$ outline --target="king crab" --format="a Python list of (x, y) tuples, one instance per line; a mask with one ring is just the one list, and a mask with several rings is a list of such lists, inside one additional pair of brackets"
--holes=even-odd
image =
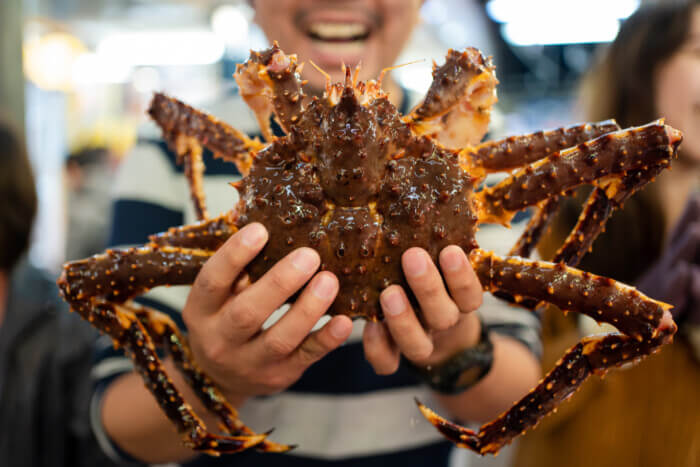
[[(449, 422), (418, 402), (422, 414), (456, 445), (482, 453), (494, 453), (566, 400), (590, 374), (603, 374), (611, 367), (638, 360), (671, 341), (676, 329), (667, 304), (658, 302), (619, 282), (574, 269), (614, 210), (671, 163), (682, 135), (660, 121), (621, 131), (614, 121), (588, 124), (479, 144), (487, 128), (497, 82), (491, 62), (475, 49), (448, 52), (445, 64), (434, 68), (432, 84), (423, 102), (407, 116), (401, 116), (381, 88), (381, 80), (360, 83), (347, 67), (345, 83), (328, 83), (323, 98), (305, 98), (296, 56), (285, 54), (277, 45), (251, 56), (235, 73), (243, 97), (256, 114), (267, 143), (254, 140), (218, 120), (163, 94), (155, 94), (149, 112), (184, 165), (200, 222), (153, 235), (146, 246), (112, 251), (67, 264), (58, 283), (64, 297), (76, 311), (126, 351), (161, 407), (193, 449), (215, 455), (256, 447), (263, 451), (286, 451), (289, 446), (274, 443), (242, 424), (236, 412), (192, 358), (186, 339), (167, 316), (130, 300), (156, 286), (191, 284), (204, 263), (228, 237), (250, 222), (261, 222), (270, 233), (270, 241), (246, 269), (253, 282), (290, 251), (304, 245), (317, 249), (324, 268), (338, 275), (341, 289), (329, 312), (375, 321), (384, 319), (377, 301), (381, 290), (393, 283), (407, 286), (400, 267), (400, 254), (413, 245), (425, 249), (434, 260), (445, 246), (455, 244), (464, 249), (484, 289), (533, 310), (543, 301), (613, 324), (621, 333), (586, 338), (569, 350), (538, 386), (499, 417), (476, 432)], [(583, 183), (595, 186), (577, 224), (551, 262), (527, 260), (561, 198)], [(213, 218), (208, 215), (202, 189), (202, 147), (237, 166), (244, 178), (235, 185), (241, 200), (232, 211)], [(480, 222), (507, 224), (515, 213), (530, 206), (537, 211), (507, 258), (478, 248), (474, 235)], [(172, 383), (155, 351), (159, 347), (168, 352), (205, 406), (220, 418), (228, 436), (210, 433)], [(495, 186), (478, 189), (487, 173), (516, 170)], [(272, 115), (287, 135), (276, 138), (269, 129)]]

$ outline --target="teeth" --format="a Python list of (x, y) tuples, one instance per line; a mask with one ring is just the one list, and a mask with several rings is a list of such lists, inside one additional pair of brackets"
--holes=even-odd
[(365, 45), (365, 41), (361, 40), (346, 42), (328, 42), (315, 40), (313, 43), (317, 48), (323, 52), (338, 55), (349, 55), (358, 54), (362, 52)]
[(368, 30), (367, 26), (361, 23), (341, 23), (319, 22), (320, 23), (315, 23), (310, 26), (310, 32), (322, 39), (330, 40), (333, 39), (348, 39), (367, 34)]

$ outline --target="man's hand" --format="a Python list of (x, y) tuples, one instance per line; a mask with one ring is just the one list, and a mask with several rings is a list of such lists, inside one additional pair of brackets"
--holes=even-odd
[[(244, 268), (260, 251), (269, 237), (262, 225), (255, 223), (246, 226), (228, 240), (205, 264), (193, 285), (183, 313), (195, 359), (201, 367), (221, 388), (234, 405), (239, 405), (248, 397), (279, 392), (294, 383), (310, 365), (344, 342), (352, 330), (351, 320), (345, 316), (335, 316), (322, 328), (311, 333), (312, 329), (334, 300), (338, 290), (338, 279), (330, 272), (321, 272), (313, 276), (320, 264), (319, 254), (309, 248), (297, 249), (281, 260), (255, 283), (240, 288)], [(264, 331), (262, 327), (267, 318), (305, 284), (311, 279), (289, 311), (276, 323)]]
[(402, 255), (402, 266), (409, 285), (420, 305), (423, 323), (418, 318), (403, 289), (396, 285), (388, 287), (381, 295), (380, 301), (385, 318), (384, 323), (366, 323), (363, 340), (366, 357), (378, 374), (391, 374), (398, 369), (401, 354), (417, 365), (424, 366), (440, 363), (460, 350), (473, 346), (478, 342), (480, 331), (479, 319), (472, 312), (482, 304), (482, 288), (463, 250), (456, 246), (449, 246), (442, 250), (439, 259), (447, 290), (439, 271), (426, 251), (418, 248), (410, 248)]

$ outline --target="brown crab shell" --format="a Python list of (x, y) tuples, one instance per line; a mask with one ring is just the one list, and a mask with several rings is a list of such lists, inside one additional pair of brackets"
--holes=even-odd
[(383, 319), (378, 298), (382, 290), (392, 284), (400, 284), (411, 296), (401, 268), (401, 254), (409, 248), (416, 246), (425, 249), (435, 262), (444, 247), (455, 243), (467, 251), (477, 247), (474, 237), (477, 220), (471, 201), (474, 181), (461, 167), (458, 153), (439, 146), (429, 138), (413, 136), (409, 127), (386, 97), (379, 97), (360, 105), (351, 87), (346, 89), (338, 103), (332, 106), (327, 100), (315, 99), (304, 111), (297, 126), (289, 136), (273, 143), (257, 155), (247, 177), (236, 185), (240, 195), (236, 225), (240, 227), (252, 222), (261, 222), (270, 233), (268, 244), (247, 268), (252, 280), (257, 280), (274, 264), (294, 249), (304, 246), (314, 248), (321, 256), (321, 269), (333, 272), (340, 280), (340, 291), (329, 312), (376, 321)]

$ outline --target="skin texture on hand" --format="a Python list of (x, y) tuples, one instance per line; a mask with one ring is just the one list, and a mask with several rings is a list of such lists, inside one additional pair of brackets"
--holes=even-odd
[[(283, 390), (295, 382), (310, 365), (344, 342), (352, 331), (352, 322), (345, 316), (336, 316), (320, 329), (311, 333), (312, 329), (333, 301), (338, 291), (338, 280), (333, 274), (326, 272), (315, 274), (320, 264), (320, 258), (314, 250), (307, 248), (297, 249), (281, 260), (260, 279), (237, 293), (231, 292), (245, 265), (253, 259), (267, 241), (268, 234), (262, 225), (255, 223), (247, 226), (234, 236), (205, 264), (194, 283), (183, 312), (195, 358), (203, 370), (234, 400), (242, 400), (251, 396), (272, 394)], [(274, 311), (288, 301), (307, 281), (311, 281), (284, 317), (268, 329), (262, 330), (263, 324)]]
[[(483, 290), (463, 250), (456, 246), (447, 246), (439, 255), (440, 271), (424, 250), (417, 248), (408, 249), (402, 256), (402, 265), (407, 281), (419, 303), (424, 323), (420, 322), (403, 289), (398, 286), (390, 286), (382, 293), (380, 300), (385, 319), (383, 323), (366, 323), (363, 339), (365, 356), (378, 374), (392, 374), (398, 369), (401, 354), (416, 365), (423, 366), (439, 364), (461, 350), (474, 346), (478, 341), (481, 332), (480, 323), (474, 311), (481, 306)], [(434, 393), (434, 397), (451, 417), (462, 421), (485, 422), (507, 409), (536, 383), (541, 374), (541, 364), (526, 346), (510, 337), (492, 334), (494, 357), (492, 367), (485, 377), (468, 390), (456, 395)]]
[[(352, 331), (352, 321), (346, 316), (335, 316), (319, 330), (311, 330), (333, 301), (338, 291), (336, 276), (326, 272), (316, 273), (321, 261), (314, 249), (302, 248), (294, 251), (280, 261), (258, 281), (251, 285), (241, 273), (244, 267), (262, 248), (269, 236), (261, 224), (252, 223), (236, 233), (210, 258), (197, 276), (183, 311), (192, 350), (197, 363), (220, 388), (233, 406), (240, 406), (250, 396), (280, 392), (295, 382), (309, 366), (343, 343)], [(182, 444), (180, 437), (144, 385), (140, 376), (133, 372), (122, 376), (108, 387), (102, 401), (102, 421), (107, 434), (124, 450), (136, 458), (149, 463), (160, 463), (186, 460), (196, 454)], [(209, 427), (217, 427), (217, 420), (209, 414), (169, 359), (164, 363), (176, 386)], [(286, 315), (271, 327), (262, 331), (262, 325), (271, 314), (308, 283)]]
[(363, 339), (365, 355), (378, 374), (391, 374), (398, 369), (401, 354), (415, 364), (425, 366), (440, 363), (460, 350), (475, 345), (481, 331), (477, 316), (471, 313), (482, 304), (482, 288), (463, 250), (455, 246), (449, 246), (441, 252), (439, 260), (444, 276), (444, 282), (438, 269), (424, 250), (416, 248), (409, 249), (402, 255), (402, 266), (408, 282), (420, 305), (424, 323), (420, 322), (403, 289), (398, 286), (390, 286), (381, 294), (380, 301), (385, 318), (384, 323), (366, 323)]

